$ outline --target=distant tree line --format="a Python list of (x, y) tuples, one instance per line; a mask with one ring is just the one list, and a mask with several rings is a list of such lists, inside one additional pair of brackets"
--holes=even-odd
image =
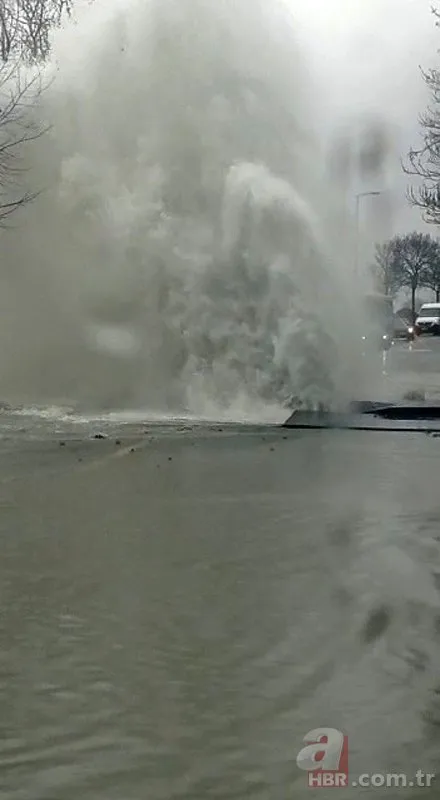
[(414, 232), (401, 236), (396, 236), (381, 244), (376, 245), (375, 259), (373, 270), (380, 288), (385, 294), (393, 296), (401, 289), (410, 290), (412, 315), (415, 319), (416, 293), (420, 288), (428, 288), (435, 292), (436, 301), (440, 301), (440, 240), (426, 233)]

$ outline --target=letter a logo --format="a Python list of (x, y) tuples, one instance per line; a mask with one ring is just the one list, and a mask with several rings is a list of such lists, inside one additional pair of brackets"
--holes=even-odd
[(344, 735), (338, 730), (331, 728), (318, 728), (311, 731), (303, 738), (306, 745), (297, 755), (297, 764), (300, 769), (307, 771), (314, 771), (318, 769), (325, 771), (335, 771), (339, 769), (342, 754), (344, 747)]

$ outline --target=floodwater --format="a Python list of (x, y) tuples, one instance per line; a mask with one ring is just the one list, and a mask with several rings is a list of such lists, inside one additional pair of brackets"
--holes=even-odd
[[(0, 641), (0, 795), (8, 800), (221, 800), (279, 800), (308, 797), (307, 778), (295, 761), (309, 730), (325, 726), (342, 730), (349, 738), (350, 782), (361, 773), (399, 772), (412, 779), (418, 769), (435, 774), (439, 764), (440, 635), (438, 469), (440, 440), (424, 435), (358, 433), (347, 431), (288, 431), (272, 426), (93, 420), (32, 412), (1, 414), (0, 494), (1, 588)], [(386, 797), (414, 797), (415, 789), (388, 789)], [(425, 798), (439, 796), (436, 786), (418, 791)], [(362, 790), (351, 786), (344, 796), (358, 798)]]

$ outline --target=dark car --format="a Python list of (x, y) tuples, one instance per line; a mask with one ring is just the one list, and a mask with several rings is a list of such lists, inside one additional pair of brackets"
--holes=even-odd
[(394, 339), (401, 339), (409, 341), (413, 340), (415, 336), (415, 327), (404, 317), (399, 314), (395, 314), (394, 317), (393, 335)]

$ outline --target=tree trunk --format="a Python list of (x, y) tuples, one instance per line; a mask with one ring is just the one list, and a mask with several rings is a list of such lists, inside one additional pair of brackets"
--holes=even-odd
[(435, 291), (436, 297), (436, 301), (437, 303), (440, 302), (440, 287), (436, 287)]
[(412, 287), (411, 290), (411, 300), (412, 320), (414, 324), (416, 319), (415, 303), (416, 287)]

